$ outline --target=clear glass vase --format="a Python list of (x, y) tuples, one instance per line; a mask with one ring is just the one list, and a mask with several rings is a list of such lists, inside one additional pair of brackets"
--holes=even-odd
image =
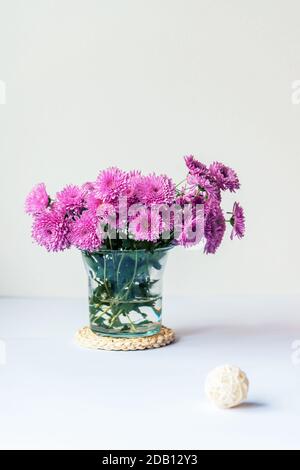
[(169, 248), (160, 248), (152, 252), (145, 250), (105, 250), (97, 252), (82, 252), (85, 267), (88, 274), (89, 288), (89, 305), (90, 327), (94, 333), (107, 336), (124, 337), (136, 337), (152, 335), (160, 332), (162, 313), (162, 278)]

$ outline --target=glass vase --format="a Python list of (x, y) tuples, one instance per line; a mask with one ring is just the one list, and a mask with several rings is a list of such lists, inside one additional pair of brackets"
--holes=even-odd
[(147, 250), (104, 250), (97, 252), (82, 252), (83, 260), (88, 275), (89, 295), (89, 307), (90, 327), (93, 332), (99, 335), (121, 337), (136, 337), (152, 335), (160, 332), (162, 315), (162, 284), (163, 274), (169, 248), (160, 248), (151, 252)]

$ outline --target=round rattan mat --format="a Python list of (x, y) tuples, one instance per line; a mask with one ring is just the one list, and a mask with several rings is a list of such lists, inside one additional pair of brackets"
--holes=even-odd
[(88, 326), (82, 328), (76, 333), (75, 338), (76, 342), (81, 346), (86, 348), (97, 349), (121, 351), (143, 350), (157, 348), (166, 346), (175, 340), (175, 333), (172, 329), (162, 326), (161, 331), (154, 335), (135, 338), (102, 336), (93, 333)]

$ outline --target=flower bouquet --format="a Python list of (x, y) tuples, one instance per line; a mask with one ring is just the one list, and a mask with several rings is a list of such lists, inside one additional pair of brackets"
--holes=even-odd
[(143, 175), (138, 171), (125, 172), (117, 168), (111, 168), (101, 171), (96, 180), (79, 186), (69, 185), (57, 193), (54, 199), (49, 196), (43, 182), (34, 187), (26, 199), (25, 210), (33, 216), (32, 236), (35, 241), (49, 251), (61, 251), (74, 247), (81, 251), (89, 282), (89, 300), (90, 328), (96, 334), (120, 337), (132, 337), (152, 335), (160, 331), (162, 314), (162, 277), (167, 255), (171, 248), (178, 246), (189, 247), (202, 244), (205, 253), (214, 254), (223, 240), (227, 222), (231, 227), (231, 238), (244, 236), (245, 226), (243, 208), (236, 202), (226, 218), (221, 207), (222, 191), (235, 192), (241, 186), (235, 171), (221, 163), (215, 162), (208, 167), (191, 156), (185, 158), (187, 177), (177, 185), (167, 175)]

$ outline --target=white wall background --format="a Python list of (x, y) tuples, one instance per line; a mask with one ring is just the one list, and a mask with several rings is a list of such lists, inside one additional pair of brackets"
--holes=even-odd
[[(247, 212), (247, 237), (241, 242), (230, 242), (229, 235), (216, 256), (205, 256), (199, 252), (178, 250), (171, 253), (166, 278), (166, 294), (229, 293), (299, 293), (299, 232), (298, 187), (300, 164), (300, 106), (291, 103), (291, 84), (300, 77), (300, 0), (0, 0), (0, 79), (6, 83), (6, 104), (0, 105), (0, 190), (1, 212), (0, 249), (0, 296), (86, 296), (86, 281), (79, 253), (73, 250), (55, 256), (32, 244), (30, 237), (30, 218), (23, 213), (24, 197), (35, 183), (45, 181), (51, 194), (67, 183), (81, 183), (95, 178), (99, 170), (110, 165), (167, 173), (179, 181), (186, 171), (181, 156), (192, 152), (206, 162), (218, 159), (234, 167), (240, 175), (243, 190), (237, 195)], [(234, 200), (228, 197), (228, 210)]]

